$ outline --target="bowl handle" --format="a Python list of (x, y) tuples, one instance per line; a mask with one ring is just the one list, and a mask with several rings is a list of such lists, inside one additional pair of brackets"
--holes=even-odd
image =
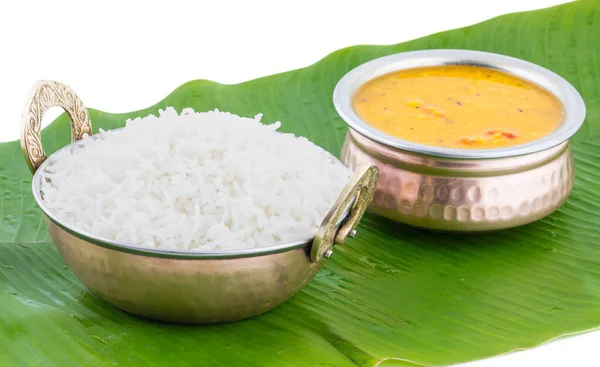
[(356, 169), (353, 176), (338, 197), (320, 226), (314, 239), (311, 251), (311, 261), (318, 262), (324, 257), (329, 257), (335, 244), (342, 244), (346, 241), (348, 237), (353, 237), (355, 233), (355, 229), (371, 201), (373, 197), (378, 178), (378, 168), (374, 165), (363, 164)]
[(40, 135), (42, 118), (46, 111), (50, 108), (56, 106), (62, 107), (67, 113), (71, 121), (71, 141), (73, 142), (82, 138), (84, 134), (92, 135), (91, 121), (87, 110), (80, 99), (71, 88), (61, 83), (54, 81), (43, 80), (35, 82), (31, 90), (22, 117), (20, 142), (27, 164), (33, 174), (43, 162), (47, 158), (43, 148)]

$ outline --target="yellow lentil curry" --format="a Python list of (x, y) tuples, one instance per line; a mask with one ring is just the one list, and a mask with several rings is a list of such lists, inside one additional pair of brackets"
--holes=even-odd
[(556, 97), (541, 87), (503, 72), (478, 66), (458, 65), (446, 65), (403, 70), (380, 76), (362, 85), (354, 96), (354, 109), (363, 120), (384, 133), (412, 142), (439, 147), (466, 149), (487, 149), (518, 145), (539, 139), (553, 132), (563, 121), (563, 107)]

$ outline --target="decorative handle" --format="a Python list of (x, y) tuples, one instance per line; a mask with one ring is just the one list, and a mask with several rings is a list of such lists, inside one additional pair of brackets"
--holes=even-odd
[[(372, 199), (378, 179), (378, 168), (373, 165), (364, 164), (357, 168), (353, 176), (336, 200), (331, 209), (326, 216), (318, 230), (312, 245), (311, 254), (311, 261), (318, 262), (324, 257), (329, 257), (335, 244), (342, 244), (346, 241), (348, 237), (353, 237), (355, 233), (355, 229)], [(351, 211), (347, 213), (348, 208)]]
[(43, 148), (40, 135), (42, 118), (46, 111), (50, 108), (56, 106), (62, 107), (66, 111), (70, 118), (71, 122), (71, 141), (73, 142), (82, 138), (84, 134), (92, 135), (92, 128), (90, 118), (87, 110), (79, 98), (72, 89), (61, 83), (54, 81), (41, 80), (36, 82), (32, 88), (22, 117), (21, 128), (21, 145), (27, 164), (33, 174), (37, 169), (47, 158)]

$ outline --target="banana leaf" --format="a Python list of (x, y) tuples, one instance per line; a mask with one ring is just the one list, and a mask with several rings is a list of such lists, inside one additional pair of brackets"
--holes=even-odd
[[(146, 115), (168, 106), (206, 110), (217, 108), (246, 116), (264, 113), (264, 122), (283, 121), (283, 130), (304, 136), (337, 155), (347, 127), (332, 107), (332, 90), (339, 79), (349, 70), (368, 60), (403, 51), (438, 48), (456, 48), (489, 51), (517, 57), (545, 66), (566, 78), (581, 92), (588, 106), (588, 119), (573, 140), (577, 174), (572, 196), (558, 212), (540, 222), (510, 230), (478, 235), (454, 235), (425, 232), (367, 214), (358, 229), (358, 236), (337, 249), (314, 280), (293, 299), (267, 314), (232, 324), (209, 326), (181, 326), (156, 323), (123, 313), (90, 294), (70, 272), (52, 243), (30, 191), (31, 176), (22, 157), (18, 141), (0, 144), (0, 366), (209, 366), (373, 366), (444, 365), (478, 359), (535, 346), (559, 336), (593, 329), (600, 326), (600, 198), (598, 194), (600, 147), (600, 4), (595, 1), (580, 1), (542, 10), (506, 15), (475, 25), (396, 45), (352, 47), (336, 51), (310, 67), (230, 86), (199, 79), (182, 85), (162, 101), (145, 110), (118, 115), (90, 109), (95, 130), (121, 127), (127, 118)], [(70, 142), (69, 123), (64, 114), (43, 131), (43, 142), (50, 152)]]

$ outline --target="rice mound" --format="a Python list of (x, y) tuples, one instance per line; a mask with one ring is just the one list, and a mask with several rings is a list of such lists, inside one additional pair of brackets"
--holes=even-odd
[(170, 250), (197, 251), (222, 251), (270, 246), (313, 237), (331, 205), (351, 176), (352, 172), (305, 138), (278, 132), (279, 122), (269, 125), (260, 124), (261, 114), (251, 119), (216, 110), (200, 113), (188, 108), (179, 113), (170, 107), (154, 115), (127, 121), (125, 128), (115, 131), (102, 131), (92, 137), (85, 136), (74, 148), (61, 150), (51, 157), (42, 174), (41, 186), (43, 201), (50, 212), (76, 228), (103, 238), (133, 245)]

